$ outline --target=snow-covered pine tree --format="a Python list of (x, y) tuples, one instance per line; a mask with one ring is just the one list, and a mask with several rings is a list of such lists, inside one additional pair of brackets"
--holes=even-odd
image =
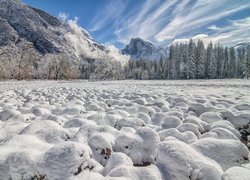
[(243, 77), (245, 63), (246, 53), (246, 48), (244, 47), (242, 48), (238, 48), (237, 51), (237, 70), (236, 75), (237, 73), (237, 78), (239, 77)]
[(151, 64), (149, 72), (149, 79), (155, 79), (155, 69), (153, 65), (154, 64)]
[(217, 66), (216, 59), (214, 54), (214, 50), (212, 42), (210, 42), (207, 48), (207, 53), (208, 69), (208, 78), (212, 79), (216, 78)]
[(214, 78), (218, 78), (218, 73), (217, 73), (219, 68), (218, 65), (218, 60), (219, 62), (218, 57), (218, 50), (219, 44), (218, 44), (214, 46), (213, 51), (213, 55), (215, 66), (215, 71), (214, 75), (215, 73)]
[(229, 78), (236, 78), (236, 60), (235, 51), (234, 47), (230, 47), (229, 52)]
[(223, 67), (222, 78), (228, 78), (228, 73), (229, 75), (228, 70), (229, 56), (228, 51), (228, 47), (225, 47), (224, 54), (224, 62)]
[(180, 45), (178, 44), (177, 43), (174, 47), (173, 58), (171, 72), (172, 70), (172, 74), (171, 78), (174, 79), (179, 79), (180, 69), (180, 55), (179, 51), (180, 53), (179, 49)]
[(205, 77), (205, 51), (204, 44), (200, 39), (197, 44), (196, 55), (196, 78), (200, 79)]
[(187, 78), (190, 79), (195, 79), (196, 72), (195, 57), (196, 45), (193, 41), (192, 38), (189, 42), (188, 47), (188, 52), (187, 67)]
[(163, 65), (164, 67), (163, 62), (163, 58), (161, 57), (162, 58), (158, 61), (156, 61), (157, 66), (156, 64), (157, 67), (156, 72), (156, 78), (159, 79), (163, 79)]
[(174, 55), (175, 47), (172, 43), (169, 49), (169, 53), (168, 66), (167, 65), (168, 69), (168, 79), (171, 79), (172, 77), (172, 72), (173, 74), (172, 68), (172, 64), (174, 60)]
[(249, 79), (250, 75), (250, 46), (248, 45), (246, 49), (246, 56), (245, 61), (244, 65), (245, 63), (244, 68), (244, 72), (243, 70), (244, 74), (244, 77), (248, 79)]
[(220, 45), (218, 45), (217, 48), (217, 78), (222, 78), (222, 74), (224, 61), (225, 57), (224, 52), (224, 48)]

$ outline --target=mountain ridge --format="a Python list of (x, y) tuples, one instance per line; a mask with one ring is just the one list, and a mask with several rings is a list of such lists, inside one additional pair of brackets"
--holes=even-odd
[[(105, 46), (96, 42), (87, 31), (78, 25), (76, 20), (68, 20), (64, 22), (42, 10), (29, 6), (18, 0), (11, 1), (9, 0), (1, 0), (0, 3), (0, 66), (6, 69), (4, 71), (8, 74), (8, 71), (6, 63), (9, 63), (9, 67), (15, 72), (15, 68), (20, 67), (20, 63), (27, 60), (32, 69), (38, 74), (51, 62), (58, 61), (58, 59), (67, 59), (68, 63), (78, 69), (83, 65), (88, 66), (90, 58), (92, 63), (95, 62), (99, 65), (101, 60), (101, 63), (109, 64), (113, 66), (112, 62), (124, 64), (127, 60), (127, 57), (123, 56), (118, 50), (112, 47)], [(13, 78), (13, 73), (6, 76), (9, 78)], [(39, 79), (43, 75), (38, 75)]]
[(139, 59), (154, 61), (159, 61), (161, 58), (166, 59), (168, 52), (168, 48), (169, 47), (165, 46), (156, 45), (148, 41), (144, 40), (140, 38), (132, 38), (129, 44), (125, 46), (125, 48), (121, 50), (122, 54), (129, 55), (131, 60), (141, 60)]

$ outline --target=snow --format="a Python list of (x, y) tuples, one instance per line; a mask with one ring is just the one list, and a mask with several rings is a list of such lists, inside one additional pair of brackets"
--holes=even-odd
[(162, 179), (202, 179), (206, 180), (215, 179), (248, 179), (250, 169), (249, 160), (249, 148), (245, 145), (249, 143), (250, 123), (250, 82), (246, 80), (205, 80), (171, 81), (122, 81), (92, 82), (80, 81), (4, 81), (0, 82), (0, 179), (33, 179), (37, 178), (54, 179), (102, 179), (106, 180), (143, 179), (149, 180)]
[(234, 167), (233, 167), (229, 169), (223, 174), (222, 179), (225, 180), (248, 180), (250, 176), (250, 170), (246, 168), (242, 167), (236, 167), (238, 166)]

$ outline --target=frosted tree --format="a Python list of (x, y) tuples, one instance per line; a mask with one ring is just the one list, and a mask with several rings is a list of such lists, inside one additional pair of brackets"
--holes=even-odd
[(173, 72), (172, 68), (172, 64), (174, 60), (174, 56), (175, 46), (172, 44), (169, 49), (169, 53), (168, 64), (167, 66), (168, 70), (167, 69), (168, 73), (168, 79), (171, 79), (172, 77), (172, 70)]
[(181, 71), (180, 67), (181, 61), (182, 60), (181, 57), (181, 49), (182, 45), (177, 45), (175, 48), (175, 59), (173, 65), (174, 63), (174, 68), (173, 66), (175, 73), (175, 79), (180, 79), (181, 77)]
[(237, 66), (235, 52), (235, 50), (232, 46), (229, 50), (229, 62), (230, 60), (229, 65), (229, 77), (232, 78), (236, 78), (236, 71), (237, 67), (235, 66)]
[(228, 70), (229, 56), (228, 52), (228, 48), (226, 47), (225, 46), (224, 55), (224, 61), (223, 66), (222, 77), (224, 78), (228, 78), (228, 73), (229, 75)]
[(179, 50), (179, 46), (178, 44), (174, 46), (173, 49), (172, 59), (171, 68), (171, 79), (176, 79), (180, 78), (178, 76), (180, 70), (179, 69), (179, 62), (180, 58), (179, 57), (179, 53), (178, 48)]
[(217, 78), (222, 78), (223, 66), (225, 59), (224, 48), (220, 45), (218, 45), (217, 48), (217, 59), (218, 57), (217, 62)]
[(11, 55), (14, 54), (12, 53), (10, 48), (9, 48), (4, 47), (0, 48), (0, 79), (12, 79), (14, 77), (16, 65), (17, 65), (13, 59)]
[(237, 65), (236, 76), (239, 77), (243, 77), (245, 64), (246, 54), (246, 48), (242, 47), (244, 48), (238, 48), (237, 51)]
[(149, 74), (148, 70), (144, 70), (143, 72), (142, 70), (141, 79), (144, 80), (148, 80), (149, 78)]
[(215, 54), (215, 51), (214, 51), (212, 42), (211, 41), (207, 48), (207, 53), (208, 69), (208, 78), (214, 79), (215, 77), (216, 79), (217, 65)]
[(196, 59), (195, 55), (196, 53), (196, 46), (192, 39), (189, 41), (188, 48), (188, 52), (187, 67), (187, 78), (190, 79), (195, 79), (196, 71), (196, 63), (195, 65)]
[(155, 69), (153, 65), (151, 64), (149, 72), (149, 79), (155, 79)]
[(196, 57), (196, 78), (200, 79), (201, 78), (205, 78), (205, 57), (206, 59), (205, 54), (205, 50), (203, 42), (200, 39), (197, 44)]
[(243, 73), (245, 78), (249, 79), (250, 75), (250, 46), (247, 46), (246, 51), (246, 56), (244, 66), (243, 70), (244, 68)]
[(21, 79), (31, 79), (35, 78), (36, 70), (37, 72), (38, 67), (34, 66), (39, 60), (39, 56), (35, 51), (32, 43), (20, 43), (19, 45), (18, 62), (17, 60), (18, 66), (17, 70), (16, 68), (17, 76), (16, 78), (20, 80)]
[(183, 79), (187, 79), (187, 66), (188, 52), (188, 48), (187, 44), (181, 44), (180, 47), (180, 78)]

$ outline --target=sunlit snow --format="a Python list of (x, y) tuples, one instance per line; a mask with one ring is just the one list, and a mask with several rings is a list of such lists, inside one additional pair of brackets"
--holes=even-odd
[(158, 179), (177, 180), (203, 179), (208, 180), (225, 179), (223, 180), (248, 179), (250, 174), (249, 154), (250, 110), (250, 80), (198, 80), (176, 81), (128, 81), (93, 82), (83, 81), (4, 81), (0, 82), (0, 179), (78, 179), (109, 179), (154, 180)]

